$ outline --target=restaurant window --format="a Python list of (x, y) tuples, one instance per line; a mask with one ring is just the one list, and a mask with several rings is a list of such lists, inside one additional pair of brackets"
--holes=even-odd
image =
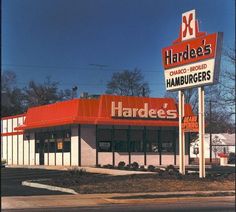
[(103, 152), (111, 152), (112, 150), (112, 129), (98, 129), (97, 135), (98, 147), (98, 151)]
[(64, 131), (58, 131), (54, 134), (57, 134), (55, 135), (56, 139), (56, 152), (62, 152), (63, 150), (63, 143)]
[(130, 151), (133, 152), (141, 152), (145, 151), (143, 149), (143, 130), (135, 130), (131, 129), (130, 132)]
[(49, 152), (49, 139), (45, 139), (44, 142), (44, 151), (45, 153)]
[(63, 148), (63, 139), (61, 138), (57, 138), (56, 141), (56, 151), (58, 152), (62, 152)]
[(119, 129), (115, 129), (114, 132), (114, 151), (117, 152), (128, 152), (128, 143), (127, 134), (127, 130)]
[(111, 145), (112, 147), (111, 141), (99, 141), (98, 145), (100, 153), (101, 152), (111, 152), (112, 150)]
[(71, 134), (69, 129), (67, 130), (61, 130), (50, 132), (44, 132), (36, 133), (36, 143), (35, 150), (37, 154), (40, 150), (41, 149), (43, 149), (45, 153), (50, 152), (50, 153), (59, 152), (70, 152), (71, 150)]
[(50, 133), (49, 146), (49, 151), (50, 153), (55, 152), (56, 148), (56, 144), (55, 133)]
[(66, 152), (70, 152), (71, 150), (71, 135), (70, 130), (66, 130), (65, 132), (64, 130), (64, 140), (63, 151)]
[(128, 143), (123, 141), (115, 141), (114, 150), (116, 152), (128, 152)]
[(162, 153), (172, 153), (174, 152), (173, 143), (173, 139), (174, 139), (173, 135), (173, 131), (162, 131), (161, 134), (161, 139)]
[(149, 152), (157, 152), (159, 151), (158, 146), (158, 130), (147, 130), (146, 133), (146, 151)]
[(35, 142), (35, 153), (39, 153), (40, 147), (40, 140), (36, 139)]

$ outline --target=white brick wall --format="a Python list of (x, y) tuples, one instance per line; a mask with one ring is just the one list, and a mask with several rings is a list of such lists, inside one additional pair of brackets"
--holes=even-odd
[(55, 165), (55, 153), (49, 153), (49, 165)]
[(6, 143), (7, 137), (5, 136), (3, 136), (1, 140), (3, 142), (2, 145), (3, 149), (2, 150), (2, 154), (1, 158), (6, 160), (7, 158), (7, 153), (6, 155), (7, 147), (6, 149), (7, 145), (7, 141)]
[(129, 157), (128, 153), (119, 153), (115, 152), (115, 165), (119, 165), (117, 164), (121, 161), (123, 161), (127, 164), (129, 164)]
[(19, 149), (19, 162), (18, 160), (19, 165), (23, 165), (23, 135), (18, 135), (18, 143), (19, 147), (18, 145)]
[(78, 166), (78, 126), (76, 125), (74, 126), (72, 126), (71, 131), (71, 157), (72, 155), (71, 160), (71, 165), (74, 166)]
[(147, 153), (147, 165), (151, 165), (158, 166), (160, 164), (159, 155), (156, 153)]
[(2, 129), (3, 131), (1, 132), (6, 133), (7, 131), (7, 120), (2, 120), (2, 125), (3, 125)]
[(81, 128), (81, 165), (84, 166), (94, 166), (96, 163), (96, 127), (93, 125), (82, 125)]
[(112, 152), (99, 152), (98, 155), (98, 164), (104, 165), (111, 164), (112, 166)]
[(18, 157), (17, 145), (18, 141), (17, 140), (17, 135), (14, 135), (13, 138), (13, 142), (12, 140), (13, 144), (13, 164), (16, 165), (17, 165), (17, 155)]
[(30, 133), (30, 165), (35, 165), (35, 142), (34, 133)]
[(131, 153), (131, 163), (136, 162), (140, 165), (144, 165), (144, 153)]
[(62, 163), (62, 153), (56, 153), (56, 165), (60, 165), (61, 167)]
[(29, 149), (29, 144), (27, 140), (22, 141), (24, 142), (24, 165), (29, 165), (29, 153), (28, 155)]
[(15, 127), (17, 127), (17, 124), (18, 118), (14, 118), (13, 121), (13, 128), (13, 132), (16, 132), (16, 130), (14, 130)]
[(67, 152), (65, 153), (64, 154), (64, 166), (69, 166), (70, 164), (70, 154), (71, 153)]

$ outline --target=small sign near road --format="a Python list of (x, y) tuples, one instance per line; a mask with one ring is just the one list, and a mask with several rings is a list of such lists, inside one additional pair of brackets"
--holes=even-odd
[(199, 125), (197, 116), (186, 116), (182, 118), (182, 128), (184, 132), (198, 132), (199, 130)]

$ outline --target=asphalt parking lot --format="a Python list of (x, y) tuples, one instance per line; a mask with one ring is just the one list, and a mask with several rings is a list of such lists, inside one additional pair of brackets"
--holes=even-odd
[(48, 170), (38, 169), (13, 168), (12, 168), (1, 168), (1, 196), (23, 196), (44, 195), (53, 195), (68, 194), (62, 192), (56, 191), (52, 191), (44, 189), (33, 188), (21, 185), (22, 181), (29, 180), (43, 179), (57, 176), (63, 174), (63, 171)]

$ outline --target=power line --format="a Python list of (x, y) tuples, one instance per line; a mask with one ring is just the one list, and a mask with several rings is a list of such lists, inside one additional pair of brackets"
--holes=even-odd
[[(79, 82), (75, 83), (80, 86), (106, 86), (106, 84), (96, 83), (77, 83)], [(15, 84), (28, 85), (29, 82), (19, 82)], [(163, 86), (159, 84), (161, 83), (149, 83), (149, 85), (158, 85), (158, 88), (160, 86), (161, 87)], [(59, 81), (59, 85), (70, 85), (70, 87), (72, 83), (60, 83)]]
[[(107, 65), (100, 65), (100, 66), (97, 64), (88, 64), (95, 67), (94, 68), (88, 67), (70, 66), (63, 66), (65, 67), (57, 66), (51, 66), (33, 65), (27, 65), (9, 64), (2, 64), (2, 66), (11, 67), (27, 68), (31, 68), (48, 69), (64, 69), (79, 70), (96, 71), (112, 71), (129, 70), (134, 68), (109, 68), (109, 66)], [(142, 73), (143, 72), (146, 73), (148, 72), (153, 73), (157, 73), (159, 68), (157, 68), (156, 71), (152, 70), (146, 70), (144, 71), (140, 69)]]

